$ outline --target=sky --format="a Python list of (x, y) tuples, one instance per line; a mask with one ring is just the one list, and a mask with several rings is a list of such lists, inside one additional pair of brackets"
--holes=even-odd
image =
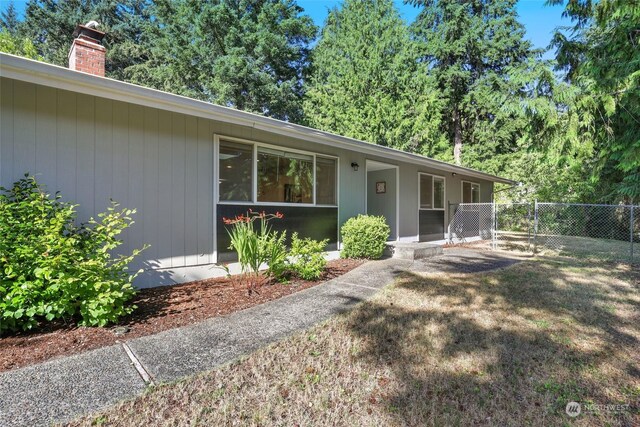
[[(564, 25), (568, 25), (568, 21), (562, 19), (563, 6), (545, 6), (545, 0), (520, 0), (517, 4), (517, 11), (521, 22), (525, 25), (526, 31), (526, 36), (532, 43), (535, 48), (541, 48), (546, 49), (550, 42), (555, 28)], [(322, 26), (330, 8), (341, 5), (342, 0), (297, 0), (297, 2), (313, 19), (317, 26)], [(401, 0), (393, 0), (405, 21), (412, 22), (418, 14), (419, 9), (405, 3)], [(544, 59), (552, 59), (554, 55), (551, 51), (544, 55)]]
[[(520, 21), (525, 25), (527, 38), (531, 41), (536, 48), (544, 48), (548, 46), (555, 28), (567, 24), (561, 17), (563, 6), (545, 6), (545, 0), (520, 0), (517, 5)], [(330, 9), (341, 4), (343, 0), (297, 0), (298, 4), (309, 14), (318, 26), (322, 25)], [(412, 22), (418, 13), (418, 9), (406, 4), (401, 0), (393, 0), (406, 22)], [(12, 0), (19, 12), (24, 10), (27, 0)], [(0, 0), (0, 8), (4, 10), (11, 0)], [(553, 58), (553, 52), (547, 52), (544, 57), (548, 59)]]

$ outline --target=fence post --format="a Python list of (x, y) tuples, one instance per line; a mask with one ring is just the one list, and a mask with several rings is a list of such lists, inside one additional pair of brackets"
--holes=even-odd
[(534, 207), (534, 253), (537, 253), (537, 242), (538, 222), (538, 202), (535, 198)]
[(635, 206), (631, 205), (630, 218), (630, 262), (633, 263), (634, 259), (634, 207)]
[(530, 202), (526, 204), (528, 209), (527, 222), (528, 240), (527, 251), (531, 251), (531, 209)]
[[(453, 242), (451, 234), (451, 224), (453, 220), (451, 213), (451, 203), (452, 202), (448, 201), (447, 206), (447, 210), (448, 222), (447, 229), (448, 237), (447, 235), (448, 241), (448, 242), (452, 244)], [(453, 216), (454, 217), (455, 217), (455, 212)]]
[(492, 249), (495, 250), (497, 246), (496, 241), (497, 221), (497, 213), (496, 204), (495, 200), (492, 204), (492, 215), (493, 219), (492, 224)]

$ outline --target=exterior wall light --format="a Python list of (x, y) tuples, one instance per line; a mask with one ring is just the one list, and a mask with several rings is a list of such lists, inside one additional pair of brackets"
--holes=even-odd
[(351, 167), (352, 167), (354, 171), (358, 171), (359, 167), (359, 164), (355, 162), (353, 162), (351, 163)]

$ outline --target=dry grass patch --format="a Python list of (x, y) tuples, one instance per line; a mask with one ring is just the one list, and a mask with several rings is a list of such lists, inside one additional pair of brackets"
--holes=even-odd
[[(526, 261), (506, 269), (478, 274), (408, 274), (373, 300), (319, 326), (258, 351), (239, 362), (187, 380), (153, 389), (139, 398), (77, 422), (73, 425), (350, 425), (367, 426), (394, 425), (639, 425), (640, 379), (639, 341), (640, 299), (638, 272), (622, 264), (595, 263), (573, 259), (539, 259)], [(631, 409), (617, 413), (601, 411), (570, 418), (564, 412), (567, 401), (602, 404), (631, 404)]]

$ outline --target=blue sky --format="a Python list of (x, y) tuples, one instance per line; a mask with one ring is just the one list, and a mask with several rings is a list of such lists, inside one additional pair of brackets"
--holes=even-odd
[[(555, 28), (563, 25), (567, 25), (567, 21), (563, 20), (561, 15), (565, 7), (559, 6), (545, 6), (545, 0), (520, 0), (517, 5), (517, 9), (520, 20), (525, 26), (527, 38), (531, 41), (536, 48), (545, 48), (548, 46)], [(328, 13), (328, 10), (342, 3), (342, 0), (297, 0), (297, 3), (304, 8), (306, 13), (310, 15), (318, 26), (322, 25)], [(407, 5), (401, 0), (393, 0), (402, 16), (407, 22), (412, 22), (417, 15), (419, 10), (411, 5)], [(553, 53), (546, 53), (545, 58), (550, 59), (553, 57)]]
[[(562, 20), (561, 15), (563, 10), (563, 6), (545, 6), (545, 0), (520, 0), (517, 5), (518, 13), (521, 21), (525, 26), (528, 38), (536, 48), (546, 48), (550, 41), (554, 29), (559, 26), (566, 25), (566, 21)], [(322, 25), (327, 15), (329, 9), (342, 3), (342, 0), (297, 0), (297, 3), (304, 8), (306, 13), (310, 15), (318, 26)], [(409, 22), (413, 21), (419, 10), (409, 5), (405, 5), (402, 0), (394, 0), (404, 19)], [(14, 0), (14, 3), (19, 11), (23, 10), (26, 4), (26, 0)], [(10, 2), (10, 0), (0, 0), (1, 9), (4, 9)], [(552, 53), (547, 53), (544, 57), (549, 58), (553, 57)]]

